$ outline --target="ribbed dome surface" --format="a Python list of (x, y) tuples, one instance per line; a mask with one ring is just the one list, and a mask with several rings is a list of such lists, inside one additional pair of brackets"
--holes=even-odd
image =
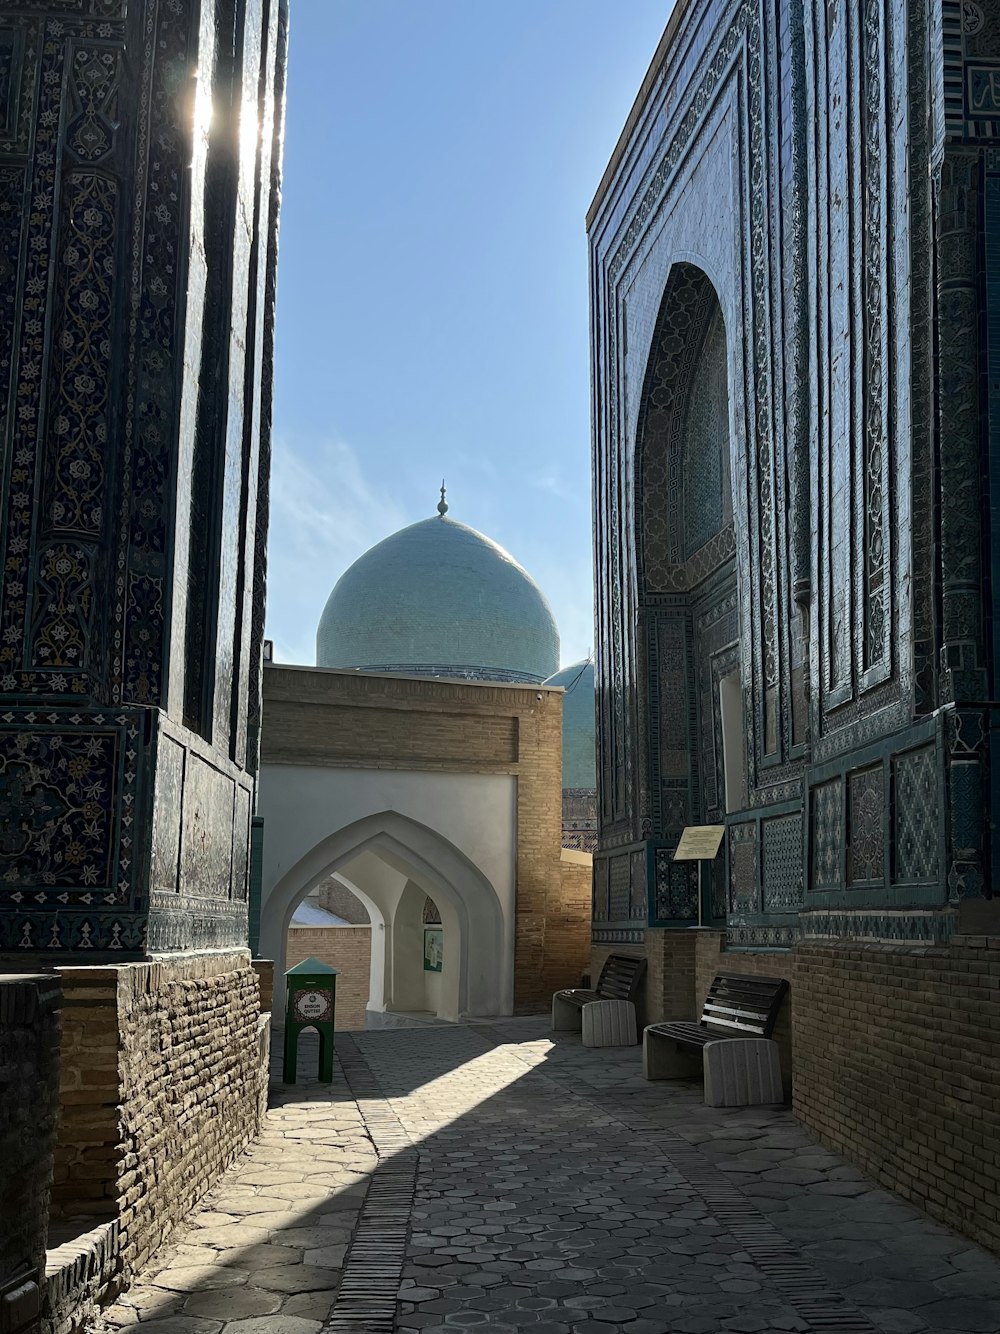
[(359, 558), (341, 577), (329, 597), (317, 631), (317, 666), (463, 676), (475, 679), (542, 682), (558, 664), (559, 642), (555, 621), (544, 595), (528, 574), (503, 548), (477, 531), (444, 515), (418, 522), (385, 539)]
[(595, 676), (593, 662), (587, 659), (566, 667), (545, 681), (546, 686), (562, 686), (565, 690), (563, 709), (563, 788), (594, 789), (596, 784)]

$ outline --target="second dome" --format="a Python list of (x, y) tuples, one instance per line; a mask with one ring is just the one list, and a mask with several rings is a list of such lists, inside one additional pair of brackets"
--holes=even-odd
[(550, 606), (532, 577), (502, 547), (481, 533), (444, 515), (415, 523), (385, 539), (360, 557), (342, 576), (330, 594), (317, 631), (317, 666), (463, 677), (482, 680), (542, 682), (559, 667), (559, 636)]

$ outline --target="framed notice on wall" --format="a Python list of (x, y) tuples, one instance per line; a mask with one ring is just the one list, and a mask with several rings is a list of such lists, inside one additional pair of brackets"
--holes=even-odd
[(443, 965), (443, 929), (439, 926), (424, 926), (424, 971), (441, 972)]

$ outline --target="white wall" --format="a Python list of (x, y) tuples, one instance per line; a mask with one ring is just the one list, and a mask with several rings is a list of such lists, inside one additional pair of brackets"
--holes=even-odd
[[(454, 965), (441, 974), (440, 1013), (447, 1018), (512, 1012), (516, 857), (516, 780), (513, 776), (335, 769), (317, 766), (265, 765), (261, 769), (258, 808), (264, 819), (261, 948), (282, 969), (288, 920), (303, 895), (332, 871), (337, 871), (376, 903), (388, 922), (395, 909), (373, 891), (361, 857), (366, 853), (406, 877), (439, 904)], [(390, 941), (385, 939), (385, 981), (394, 976)]]
[[(371, 947), (368, 1008), (380, 1011), (386, 1008), (392, 969), (392, 912), (405, 886), (406, 877), (381, 861), (370, 853), (363, 853), (334, 877), (356, 896), (368, 912), (371, 924)], [(349, 875), (357, 872), (362, 883), (355, 883)]]

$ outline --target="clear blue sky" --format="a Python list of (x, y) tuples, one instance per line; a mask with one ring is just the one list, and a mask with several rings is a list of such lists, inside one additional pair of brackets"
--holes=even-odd
[(587, 265), (584, 217), (672, 7), (670, 0), (296, 0), (292, 7), (279, 275), (267, 631), (282, 662), (314, 663), (316, 625), (331, 587), (355, 557), (399, 527), (434, 514), (442, 475), (447, 481), (451, 514), (499, 541), (531, 572), (550, 599), (561, 631), (563, 664), (585, 656), (593, 642)]

